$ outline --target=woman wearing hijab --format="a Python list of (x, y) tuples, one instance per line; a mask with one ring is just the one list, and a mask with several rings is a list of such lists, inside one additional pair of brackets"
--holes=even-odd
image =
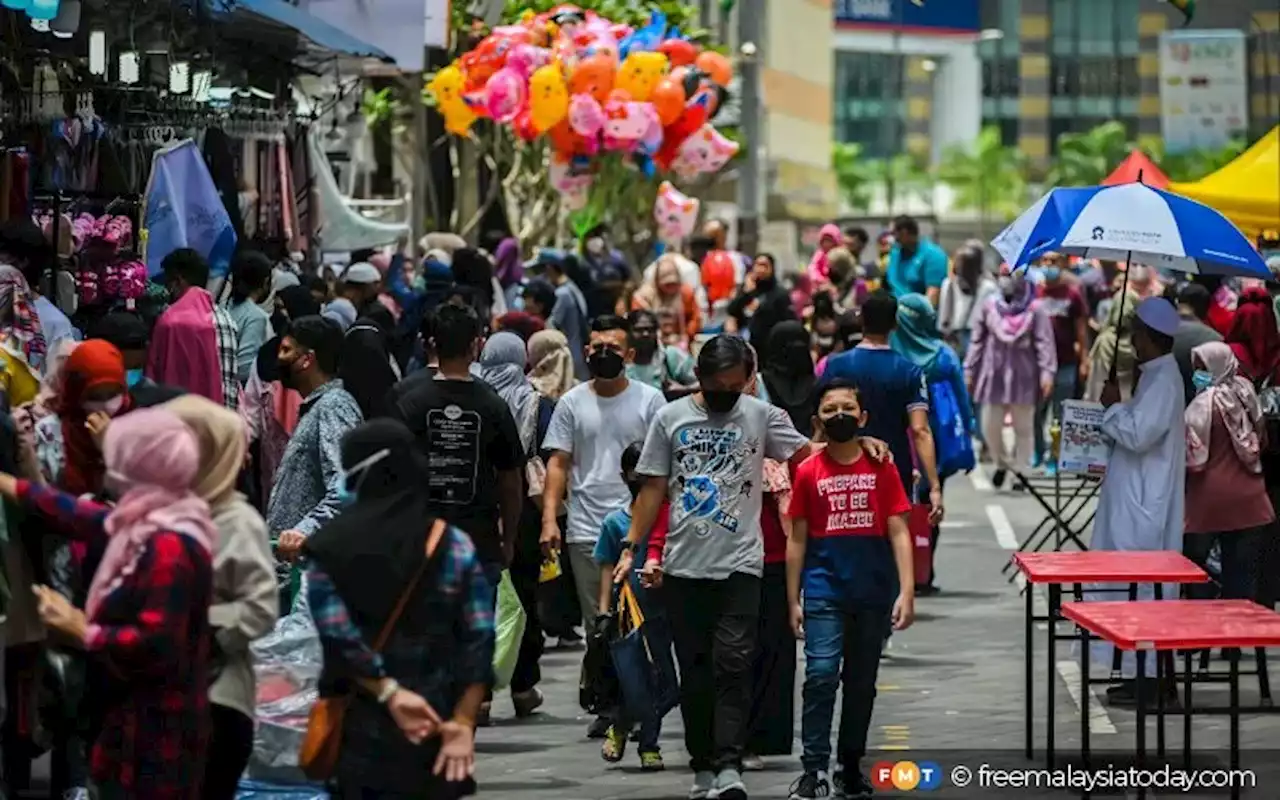
[(247, 427), (256, 480), (249, 491), (258, 493), (253, 502), (260, 508), (264, 507), (274, 484), (274, 478), (291, 435), (297, 423), (302, 398), (296, 390), (285, 388), (280, 380), (277, 359), (283, 332), (292, 320), (319, 314), (319, 305), (308, 288), (296, 285), (284, 288), (277, 295), (277, 309), (273, 317), (273, 325), (276, 335), (265, 343), (258, 353), (256, 364), (245, 386), (239, 412)]
[(756, 257), (746, 281), (735, 298), (729, 304), (728, 313), (733, 322), (732, 331), (747, 331), (749, 340), (759, 347), (767, 348), (769, 340), (769, 333), (779, 322), (798, 319), (791, 306), (790, 293), (778, 282), (775, 259), (771, 254), (763, 253)]
[(632, 296), (632, 310), (649, 310), (658, 315), (661, 325), (663, 343), (687, 350), (701, 329), (702, 323), (694, 289), (681, 281), (679, 266), (673, 253), (660, 257), (652, 278)]
[(1269, 293), (1263, 287), (1250, 287), (1241, 293), (1233, 321), (1225, 340), (1238, 361), (1241, 374), (1258, 384), (1268, 380), (1275, 384), (1280, 378), (1280, 336)]
[(161, 408), (179, 418), (196, 438), (199, 449), (198, 479), (193, 491), (208, 504), (217, 535), (213, 556), (213, 595), (209, 616), (217, 676), (209, 690), (212, 727), (202, 797), (206, 800), (230, 800), (235, 797), (239, 776), (243, 773), (252, 750), (256, 693), (250, 643), (272, 630), (278, 614), (278, 587), (266, 524), (261, 516), (235, 488), (247, 449), (247, 432), (240, 416), (200, 396), (188, 394), (164, 404)]
[(1122, 302), (1121, 293), (1117, 292), (1109, 302), (1106, 321), (1090, 350), (1090, 370), (1084, 396), (1086, 400), (1098, 402), (1114, 363), (1123, 401), (1127, 401), (1132, 395), (1136, 380), (1137, 356), (1132, 343), (1133, 324), (1139, 299), (1135, 293), (1129, 292)]
[(102, 553), (83, 610), (49, 587), (36, 587), (41, 620), (103, 666), (102, 675), (109, 685), (92, 696), (102, 705), (100, 727), (91, 755), (91, 777), (101, 798), (185, 798), (202, 781), (208, 737), (208, 612), (212, 591), (211, 551), (216, 535), (206, 503), (190, 491), (199, 469), (199, 450), (194, 436), (177, 417), (160, 409), (144, 409), (111, 422), (106, 428), (102, 448), (112, 489), (119, 499), (114, 508), (8, 475), (0, 475), (0, 494)]
[(574, 366), (567, 340), (563, 333), (553, 329), (549, 329), (533, 334), (528, 343), (529, 381), (541, 395), (556, 402), (577, 383), (574, 373)]
[(840, 245), (842, 241), (842, 233), (838, 225), (829, 222), (819, 230), (818, 245), (811, 259), (806, 273), (813, 291), (822, 290), (830, 280), (829, 252)]
[(25, 278), (17, 268), (0, 263), (0, 388), (4, 391), (10, 407), (20, 406), (33, 400), (39, 391), (39, 377), (45, 366), (46, 344), (31, 292)]
[[(1035, 407), (1040, 400), (1049, 396), (1058, 364), (1051, 322), (1044, 309), (1034, 302), (1034, 288), (1022, 272), (1001, 276), (999, 293), (988, 300), (975, 317), (970, 345), (965, 362), (966, 381), (973, 401), (982, 405), (984, 438), (991, 448), (998, 467), (991, 481), (998, 487), (1003, 484), (1007, 469), (1028, 463), (1032, 453)], [(1006, 413), (1012, 415), (1016, 439), (1015, 455), (1010, 460), (1003, 451), (1003, 426)]]
[(941, 290), (938, 312), (938, 328), (949, 343), (954, 347), (962, 359), (966, 354), (972, 330), (972, 320), (975, 310), (981, 308), (986, 299), (998, 290), (997, 284), (986, 272), (984, 265), (984, 250), (980, 247), (973, 247), (966, 244), (953, 254), (954, 272), (944, 280)]
[[(543, 652), (543, 640), (537, 598), (542, 557), (539, 541), (541, 530), (541, 510), (532, 498), (541, 498), (545, 472), (536, 468), (526, 471), (527, 493), (522, 510), (510, 575), (527, 617), (517, 663), (509, 685), (518, 718), (528, 716), (543, 703), (542, 693), (536, 688), (541, 678), (539, 662)], [(526, 347), (518, 335), (508, 332), (500, 332), (487, 339), (480, 360), (481, 376), (509, 406), (526, 456), (534, 464), (543, 465), (542, 459), (532, 460), (539, 455), (556, 403), (539, 394), (525, 374)]]
[(494, 276), (502, 290), (507, 308), (516, 307), (524, 277), (524, 271), (519, 240), (514, 237), (506, 237), (499, 242), (494, 252)]
[[(494, 643), (493, 593), (468, 535), (434, 517), (424, 491), (426, 465), (411, 432), (401, 422), (383, 419), (362, 424), (344, 436), (341, 453), (350, 505), (336, 518), (317, 531), (304, 545), (310, 605), (325, 653), (319, 688), (323, 696), (347, 695), (352, 698), (343, 722), (342, 746), (336, 771), (336, 798), (359, 798), (379, 796), (446, 800), (474, 793), (474, 725), (491, 678)], [(380, 652), (371, 648), (402, 598), (407, 598)]]
[[(939, 480), (945, 487), (945, 480), (957, 471), (971, 469), (975, 465), (970, 436), (977, 426), (965, 381), (963, 367), (955, 352), (944, 342), (938, 329), (936, 311), (925, 295), (913, 293), (902, 296), (898, 301), (897, 324), (890, 336), (890, 342), (894, 350), (922, 369), (929, 389), (929, 416), (934, 438)], [(928, 583), (917, 587), (917, 594), (931, 594), (937, 591), (932, 572)], [(936, 523), (931, 527), (930, 548), (935, 555), (940, 528)], [(920, 487), (919, 502), (928, 502), (928, 485)]]
[(1233, 599), (1251, 599), (1261, 602), (1265, 545), (1274, 534), (1275, 514), (1262, 472), (1261, 451), (1262, 414), (1257, 394), (1251, 381), (1240, 374), (1239, 365), (1230, 345), (1211, 341), (1192, 350), (1193, 380), (1198, 393), (1185, 411), (1187, 480), (1184, 552), (1191, 559), (1206, 566), (1213, 543), (1220, 545), (1222, 597)]
[(783, 321), (773, 328), (764, 347), (764, 361), (761, 375), (771, 402), (786, 412), (797, 430), (806, 436), (812, 436), (813, 392), (816, 381), (810, 345), (810, 335), (799, 321)]

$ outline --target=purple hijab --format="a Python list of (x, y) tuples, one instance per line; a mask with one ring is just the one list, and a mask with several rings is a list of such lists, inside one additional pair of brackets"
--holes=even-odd
[(501, 286), (505, 289), (522, 281), (524, 272), (519, 242), (514, 236), (503, 239), (498, 245), (494, 257), (495, 266), (494, 275)]

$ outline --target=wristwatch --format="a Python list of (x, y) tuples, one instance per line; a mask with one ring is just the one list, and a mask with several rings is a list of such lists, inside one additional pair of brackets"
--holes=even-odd
[(400, 690), (401, 686), (395, 679), (389, 679), (388, 683), (377, 696), (377, 703), (384, 705)]

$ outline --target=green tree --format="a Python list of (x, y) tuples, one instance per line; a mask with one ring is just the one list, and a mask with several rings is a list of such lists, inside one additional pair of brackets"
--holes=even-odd
[(1049, 185), (1067, 187), (1099, 185), (1128, 155), (1132, 147), (1127, 130), (1121, 122), (1109, 121), (1082, 133), (1065, 133), (1058, 137), (1057, 151), (1047, 177)]
[(1021, 152), (1014, 147), (1002, 145), (999, 128), (990, 125), (981, 131), (976, 141), (969, 146), (954, 145), (945, 149), (937, 170), (938, 178), (954, 191), (954, 207), (959, 210), (976, 210), (980, 213), (984, 236), (987, 218), (993, 214), (1001, 221), (1012, 217), (1024, 209), (1027, 184), (1025, 160)]
[(863, 212), (869, 210), (877, 177), (870, 160), (862, 158), (863, 146), (858, 143), (842, 143), (838, 142), (833, 144), (832, 155), (832, 166), (839, 190), (845, 203), (853, 210)]
[(1247, 148), (1247, 143), (1242, 139), (1234, 139), (1219, 148), (1197, 149), (1170, 155), (1165, 153), (1162, 140), (1156, 140), (1149, 143), (1146, 152), (1174, 182), (1192, 182), (1197, 181), (1225, 166), (1240, 156)]
[[(560, 198), (549, 183), (548, 167), (551, 151), (545, 137), (528, 143), (513, 135), (510, 126), (489, 124), (478, 121), (467, 140), (451, 136), (451, 146), (455, 151), (455, 181), (462, 178), (458, 165), (472, 161), (486, 165), (499, 180), (491, 181), (489, 191), (468, 219), (452, 219), (450, 227), (464, 235), (471, 233), (493, 203), (502, 202), (513, 231), (525, 243), (547, 244), (567, 231), (576, 237), (599, 222), (612, 225), (618, 245), (638, 259), (651, 249), (652, 207), (660, 179), (646, 179), (627, 165), (625, 156), (604, 152), (593, 159), (593, 184), (586, 208), (567, 216), (560, 211)], [(580, 0), (574, 5), (612, 20), (639, 28), (646, 24), (654, 11), (662, 11), (670, 24), (703, 47), (724, 51), (710, 42), (710, 32), (698, 28), (696, 5), (670, 0), (640, 4), (629, 0)], [(459, 53), (464, 52), (488, 32), (482, 24), (472, 19), (466, 3), (454, 2), (452, 7), (452, 21)], [(565, 4), (561, 0), (507, 0), (502, 24), (517, 22), (526, 13), (538, 14)], [(707, 176), (692, 186), (684, 185), (683, 190), (696, 194), (700, 184), (715, 180), (715, 176)], [(726, 137), (741, 139), (736, 131), (724, 130)], [(465, 160), (460, 157), (467, 147), (472, 149)]]

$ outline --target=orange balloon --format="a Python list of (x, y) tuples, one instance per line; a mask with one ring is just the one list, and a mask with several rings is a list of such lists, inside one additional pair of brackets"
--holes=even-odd
[(660, 44), (657, 50), (667, 56), (670, 63), (673, 67), (692, 65), (696, 60), (698, 51), (696, 46), (687, 40), (683, 39), (667, 39)]
[(677, 120), (683, 113), (687, 99), (683, 88), (679, 81), (670, 77), (665, 77), (657, 83), (649, 98), (663, 125), (669, 125)]
[(586, 57), (575, 66), (569, 80), (569, 89), (571, 94), (589, 94), (601, 104), (606, 103), (615, 81), (616, 65), (613, 59), (603, 54)]
[(732, 66), (726, 57), (713, 51), (704, 51), (698, 55), (695, 64), (701, 71), (705, 73), (716, 83), (726, 87), (732, 78)]

